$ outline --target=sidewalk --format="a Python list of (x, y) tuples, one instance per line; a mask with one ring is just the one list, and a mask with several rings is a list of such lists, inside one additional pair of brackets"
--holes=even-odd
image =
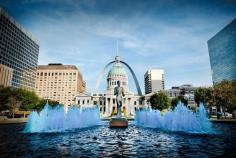
[(27, 122), (27, 118), (13, 118), (15, 119), (11, 118), (7, 118), (9, 119), (0, 119), (0, 125), (5, 124), (13, 124), (26, 123)]
[(236, 119), (223, 119), (225, 118), (222, 119), (212, 118), (208, 119), (212, 122), (226, 123), (236, 123)]

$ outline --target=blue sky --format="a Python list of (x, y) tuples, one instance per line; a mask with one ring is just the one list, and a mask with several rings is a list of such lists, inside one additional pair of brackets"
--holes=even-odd
[[(127, 62), (133, 69), (137, 76), (141, 87), (144, 89), (144, 74), (147, 69), (156, 68), (163, 68), (165, 71), (165, 79), (166, 89), (186, 83), (196, 86), (208, 86), (212, 84), (210, 65), (207, 44), (208, 40), (236, 17), (236, 1), (230, 0), (207, 0), (203, 1), (197, 0), (193, 1), (187, 0), (165, 0), (161, 1), (155, 0), (149, 0), (145, 1), (137, 0), (49, 0), (0, 0), (0, 5), (36, 38), (40, 42), (39, 64), (46, 64), (54, 62), (59, 63), (76, 65), (82, 73), (87, 84), (87, 90), (92, 91), (95, 87), (99, 73), (108, 62), (114, 59), (116, 52), (116, 41), (119, 40), (119, 54), (123, 61)], [(134, 83), (130, 75), (129, 80), (130, 89), (135, 92)], [(105, 76), (100, 89), (105, 90), (106, 76)]]

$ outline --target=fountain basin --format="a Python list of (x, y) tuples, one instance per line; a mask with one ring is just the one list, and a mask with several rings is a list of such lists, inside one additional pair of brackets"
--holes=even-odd
[(128, 120), (126, 118), (122, 117), (115, 117), (111, 118), (111, 119), (109, 123), (109, 127), (112, 128), (127, 128), (128, 126)]
[(103, 121), (103, 125), (84, 128), (71, 129), (62, 132), (44, 133), (23, 133), (25, 126), (24, 124), (18, 124), (0, 125), (0, 137), (1, 143), (0, 145), (1, 157), (161, 157), (186, 157), (235, 157), (236, 141), (236, 123), (213, 123), (213, 127), (217, 132), (217, 134), (198, 134), (182, 132), (173, 132), (150, 128), (137, 127), (134, 121), (128, 121), (129, 125), (128, 128), (108, 128), (109, 124), (109, 121)]

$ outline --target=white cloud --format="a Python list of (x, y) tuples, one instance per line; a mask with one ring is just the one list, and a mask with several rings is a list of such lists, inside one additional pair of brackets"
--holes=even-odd
[[(95, 88), (96, 79), (100, 71), (115, 55), (115, 42), (118, 38), (122, 51), (123, 59), (135, 67), (132, 68), (136, 71), (141, 87), (143, 87), (143, 75), (148, 68), (158, 67), (162, 67), (166, 69), (166, 73), (173, 73), (168, 75), (166, 82), (169, 88), (173, 84), (177, 85), (182, 82), (190, 82), (197, 85), (211, 83), (209, 60), (206, 42), (213, 35), (209, 30), (216, 26), (207, 20), (209, 19), (200, 19), (195, 17), (194, 20), (188, 18), (180, 20), (180, 24), (173, 25), (172, 22), (164, 19), (157, 19), (147, 16), (141, 17), (135, 16), (128, 19), (122, 19), (117, 15), (105, 15), (89, 13), (78, 9), (72, 13), (66, 13), (62, 11), (55, 11), (52, 16), (42, 13), (33, 13), (28, 28), (40, 41), (40, 49), (39, 64), (45, 64), (52, 62), (61, 62), (67, 64), (74, 64), (80, 67), (87, 82), (88, 90)], [(206, 75), (198, 80), (195, 73)], [(179, 81), (181, 75), (185, 75), (187, 79)], [(94, 7), (93, 0), (90, 7)], [(174, 70), (180, 74), (174, 73)]]

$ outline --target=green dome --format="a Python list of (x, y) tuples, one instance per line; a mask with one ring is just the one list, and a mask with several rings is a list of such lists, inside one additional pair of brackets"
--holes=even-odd
[(114, 65), (108, 73), (108, 78), (112, 76), (127, 76), (127, 72), (126, 71), (123, 67), (124, 66), (118, 66)]

